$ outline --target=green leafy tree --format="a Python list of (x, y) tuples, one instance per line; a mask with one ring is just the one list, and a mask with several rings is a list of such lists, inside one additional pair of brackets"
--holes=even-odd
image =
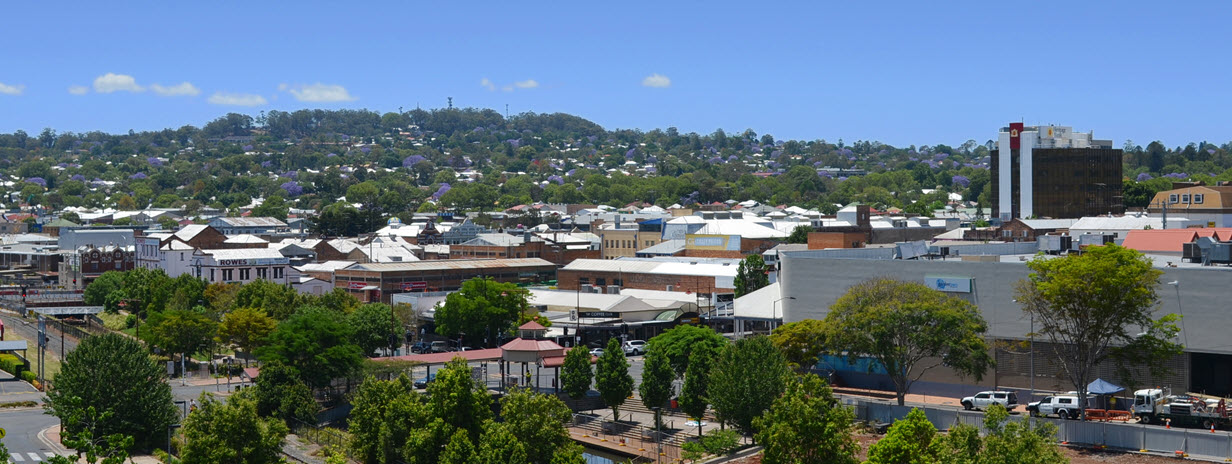
[(461, 290), (448, 295), (443, 305), (435, 313), (436, 332), (452, 339), (464, 334), (476, 339), (486, 339), (489, 346), (495, 343), (499, 336), (513, 329), (520, 315), (529, 310), (529, 291), (518, 287), (514, 284), (498, 282), (490, 278), (474, 278), (463, 283)]
[(0, 441), (0, 462), (10, 462), (10, 454), (6, 446)]
[(81, 427), (73, 425), (70, 419), (82, 416), (90, 407), (97, 411), (99, 419), (94, 422), (92, 431), (97, 435), (108, 436), (118, 434), (134, 437), (139, 447), (152, 447), (164, 437), (168, 426), (175, 422), (177, 415), (164, 368), (149, 357), (147, 350), (138, 341), (116, 334), (107, 334), (85, 338), (74, 351), (69, 352), (56, 379), (56, 388), (49, 392), (44, 407), (48, 413), (64, 421), (67, 435), (81, 432)]
[(739, 265), (737, 269), (737, 273), (734, 280), (735, 294), (737, 298), (769, 285), (766, 265), (760, 254), (753, 254), (744, 258)]
[(746, 435), (753, 433), (753, 419), (760, 416), (770, 409), (773, 402), (784, 390), (790, 371), (782, 355), (764, 335), (739, 340), (721, 353), (712, 368), (708, 386), (708, 397), (719, 421), (733, 426)]
[(804, 244), (808, 243), (808, 234), (815, 230), (810, 226), (805, 225), (801, 225), (794, 228), (787, 239), (787, 243), (796, 244)]
[(580, 399), (589, 391), (594, 376), (591, 363), (592, 357), (588, 350), (583, 346), (579, 345), (574, 347), (567, 352), (562, 368), (562, 388), (571, 398)]
[(799, 373), (803, 373), (816, 364), (825, 347), (825, 323), (819, 320), (808, 319), (786, 324), (775, 329), (770, 336), (771, 340), (788, 361), (789, 365)]
[(391, 344), (397, 345), (399, 333), (395, 319), (390, 306), (380, 303), (370, 303), (361, 306), (349, 315), (350, 324), (355, 333), (354, 338), (355, 344), (359, 346), (365, 356), (373, 356), (379, 348), (390, 347)]
[(156, 314), (150, 318), (149, 330), (145, 333), (147, 338), (153, 345), (161, 347), (171, 353), (179, 353), (185, 357), (197, 352), (209, 346), (213, 340), (219, 324), (201, 313), (188, 310), (171, 310)]
[(257, 350), (258, 356), (263, 362), (279, 362), (295, 368), (307, 384), (314, 388), (326, 387), (333, 379), (345, 377), (359, 371), (363, 358), (361, 349), (351, 342), (353, 331), (343, 320), (342, 316), (336, 316), (323, 310), (300, 312), (279, 324), (267, 339), (267, 344)]
[[(104, 306), (108, 295), (123, 288), (123, 273), (115, 271), (106, 271), (88, 285), (83, 292), (83, 299), (85, 304), (93, 306)], [(107, 309), (111, 312), (118, 308), (112, 307)]]
[(788, 383), (782, 396), (775, 399), (766, 414), (753, 420), (753, 424), (757, 431), (756, 440), (764, 446), (763, 462), (767, 464), (807, 464), (858, 463), (855, 455), (859, 447), (852, 434), (852, 426), (855, 417), (851, 409), (840, 404), (825, 381), (815, 375), (810, 374), (795, 378)]
[(184, 422), (185, 443), (181, 459), (182, 464), (201, 464), (226, 462), (255, 464), (282, 463), (282, 445), (289, 430), (281, 420), (262, 419), (257, 413), (256, 402), (247, 394), (242, 392), (229, 397), (225, 403), (214, 399), (209, 394), (201, 393), (198, 409), (190, 414)]
[(697, 420), (699, 437), (701, 433), (701, 421), (709, 405), (708, 400), (708, 386), (715, 355), (715, 350), (706, 345), (702, 345), (693, 350), (680, 394), (679, 405), (682, 411), (690, 417)]
[(298, 306), (298, 292), (288, 286), (262, 279), (242, 285), (236, 293), (233, 303), (234, 307), (250, 307), (262, 309), (272, 317), (280, 321), (285, 320), (293, 314)]
[(662, 351), (667, 357), (671, 367), (677, 377), (684, 375), (687, 370), (691, 357), (692, 352), (704, 345), (716, 353), (729, 343), (727, 339), (710, 328), (690, 325), (679, 325), (651, 338), (648, 342), (647, 351)]
[(884, 437), (869, 447), (867, 464), (931, 464), (939, 461), (938, 448), (932, 444), (937, 433), (934, 425), (929, 421), (922, 410), (913, 408), (906, 418), (898, 420), (890, 427)]
[(449, 426), (466, 432), (471, 438), (471, 443), (478, 440), (484, 422), (492, 417), (491, 400), (486, 388), (472, 376), (472, 371), (463, 358), (455, 358), (437, 373), (435, 380), (428, 387), (428, 406), (433, 417), (441, 419)]
[(391, 464), (401, 461), (402, 451), (412, 430), (427, 423), (428, 411), (420, 394), (414, 392), (409, 378), (402, 376), (396, 380), (388, 381), (369, 378), (362, 383), (352, 399), (353, 408), (348, 420), (348, 432), (352, 435), (349, 445), (361, 462), (375, 464)]
[[(52, 464), (74, 464), (80, 462), (91, 464), (122, 464), (129, 459), (129, 451), (134, 445), (133, 437), (119, 433), (98, 437), (97, 430), (100, 423), (111, 419), (112, 412), (98, 412), (93, 406), (77, 409), (65, 424), (71, 429), (77, 430), (77, 432), (62, 436), (62, 442), (66, 447), (75, 451), (75, 460), (62, 456), (55, 456), (47, 461)], [(0, 443), (0, 457), (5, 462), (10, 462), (7, 450)], [(68, 398), (68, 401), (80, 404), (80, 398)]]
[(832, 306), (824, 321), (827, 347), (831, 352), (846, 352), (849, 359), (871, 357), (883, 365), (895, 386), (898, 404), (903, 405), (910, 385), (932, 368), (946, 366), (962, 374), (974, 376), (978, 381), (993, 362), (983, 336), (987, 327), (977, 308), (967, 301), (950, 296), (919, 283), (877, 278), (855, 285)]
[(515, 436), (509, 430), (505, 424), (491, 421), (485, 423), (478, 449), (478, 464), (528, 464), (527, 447)]
[(572, 419), (572, 411), (556, 396), (534, 393), (524, 389), (516, 389), (501, 399), (501, 415), (508, 432), (524, 445), (527, 462), (548, 464), (559, 454), (572, 452), (575, 446), (565, 426)]
[(232, 345), (247, 355), (244, 362), (254, 353), (256, 349), (264, 345), (266, 338), (277, 328), (277, 321), (258, 308), (245, 307), (234, 310), (223, 316), (218, 328), (218, 338), (225, 343)]
[(617, 338), (611, 338), (608, 343), (603, 355), (599, 357), (596, 368), (596, 387), (604, 404), (611, 408), (613, 412), (613, 421), (619, 421), (619, 408), (632, 393), (634, 380), (628, 372), (629, 364)]
[(271, 217), (284, 222), (287, 218), (290, 206), (282, 195), (275, 194), (267, 198), (259, 205), (251, 210), (251, 216), (256, 217)]
[(1026, 263), (1032, 272), (1028, 278), (1018, 283), (1016, 297), (1025, 311), (1034, 317), (1036, 328), (1056, 349), (1056, 361), (1078, 392), (1078, 398), (1085, 398), (1087, 386), (1095, 375), (1095, 367), (1105, 360), (1112, 359), (1122, 366), (1131, 365), (1148, 366), (1152, 376), (1166, 372), (1162, 361), (1181, 353), (1183, 347), (1171, 341), (1177, 335), (1176, 316), (1171, 314), (1155, 319), (1158, 296), (1156, 290), (1162, 271), (1155, 269), (1150, 259), (1135, 250), (1113, 245), (1090, 247), (1086, 252), (1055, 259), (1036, 258)]
[(638, 388), (643, 404), (654, 411), (656, 429), (661, 428), (661, 410), (672, 395), (672, 383), (675, 377), (665, 353), (655, 350), (650, 350), (645, 357), (641, 383)]
[(1001, 405), (995, 404), (986, 411), (984, 422), (987, 433), (984, 439), (980, 462), (997, 464), (1006, 463), (1018, 463), (1063, 464), (1069, 461), (1060, 451), (1057, 445), (1055, 425), (1042, 421), (1010, 421), (1008, 411)]
[(439, 457), (439, 462), (443, 464), (477, 464), (477, 459), (476, 450), (471, 440), (468, 436), (465, 430), (457, 430), (451, 437)]
[(312, 425), (316, 424), (316, 415), (319, 409), (310, 389), (295, 369), (278, 362), (271, 362), (263, 365), (253, 388), (257, 411), (262, 417), (276, 417), (289, 423), (296, 422)]

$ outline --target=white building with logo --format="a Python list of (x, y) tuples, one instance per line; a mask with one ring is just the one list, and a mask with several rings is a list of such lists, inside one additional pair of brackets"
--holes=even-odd
[(234, 249), (196, 250), (192, 256), (191, 271), (194, 275), (211, 283), (247, 283), (257, 280), (268, 280), (276, 283), (289, 284), (298, 283), (298, 273), (293, 270), (289, 259), (281, 254), (278, 249), (262, 248), (242, 248)]

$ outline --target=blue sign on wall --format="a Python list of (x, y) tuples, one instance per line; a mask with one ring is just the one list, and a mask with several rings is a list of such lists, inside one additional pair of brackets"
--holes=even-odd
[(936, 290), (944, 292), (967, 293), (971, 293), (973, 278), (956, 277), (925, 276), (924, 283), (929, 287)]

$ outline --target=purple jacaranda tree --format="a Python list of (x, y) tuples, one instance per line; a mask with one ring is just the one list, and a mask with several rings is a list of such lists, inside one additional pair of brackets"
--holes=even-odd
[(953, 175), (952, 178), (952, 182), (953, 184), (962, 188), (967, 188), (970, 184), (970, 180), (966, 176), (958, 175)]
[(302, 194), (303, 190), (302, 186), (295, 181), (289, 181), (280, 185), (280, 188), (285, 191), (287, 197), (296, 197)]
[(1144, 172), (1145, 173), (1141, 173), (1136, 177), (1136, 181), (1141, 182), (1147, 181), (1153, 179), (1154, 177), (1149, 174)]
[(31, 177), (26, 179), (25, 178), (25, 182), (35, 184), (45, 188), (47, 187), (47, 183), (45, 179), (41, 177)]
[(402, 163), (403, 167), (410, 168), (420, 162), (428, 160), (426, 157), (419, 155), (410, 155), (404, 159)]

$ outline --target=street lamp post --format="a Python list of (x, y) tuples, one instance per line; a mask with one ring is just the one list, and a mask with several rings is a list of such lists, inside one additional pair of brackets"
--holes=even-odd
[(776, 300), (772, 303), (772, 318), (771, 322), (772, 326), (771, 331), (778, 326), (777, 322), (778, 318), (777, 313), (777, 307), (778, 303), (784, 300), (794, 300), (798, 298), (791, 296), (787, 297), (783, 297)]
[(656, 406), (651, 408), (654, 413), (656, 430), (655, 438), (657, 451), (656, 458), (656, 463), (661, 462), (662, 453), (661, 432), (660, 421), (658, 420), (659, 414), (661, 407)]
[(1187, 335), (1185, 328), (1183, 309), (1181, 301), (1181, 297), (1179, 291), (1179, 280), (1174, 280), (1166, 283), (1175, 288), (1176, 292), (1178, 308), (1181, 318), (1181, 324), (1182, 340), (1186, 348), (1188, 348)]

